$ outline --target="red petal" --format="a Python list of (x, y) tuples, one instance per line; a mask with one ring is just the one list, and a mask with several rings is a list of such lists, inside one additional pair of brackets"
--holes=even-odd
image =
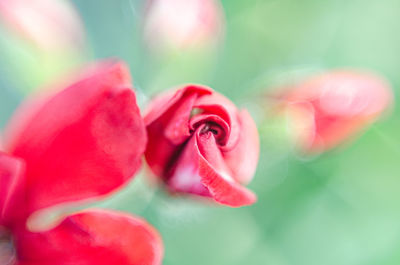
[(140, 166), (140, 158), (144, 151), (146, 142), (146, 137), (144, 127), (133, 91), (128, 87), (130, 78), (128, 70), (122, 63), (103, 63), (94, 68), (82, 79), (42, 103), (39, 107), (35, 106), (35, 114), (21, 120), (15, 119), (13, 134), (9, 137), (8, 148), (11, 154), (22, 158), (26, 161), (27, 193), (27, 205), (29, 213), (56, 204), (95, 197), (107, 194), (122, 185), (131, 178)]
[(189, 141), (185, 145), (183, 151), (179, 155), (174, 164), (170, 174), (167, 184), (170, 190), (176, 191), (178, 192), (189, 193), (207, 197), (211, 197), (211, 194), (201, 181), (201, 177), (199, 173), (199, 163), (200, 157), (196, 137), (192, 136)]
[(238, 207), (253, 204), (256, 200), (255, 194), (246, 188), (240, 185), (234, 178), (230, 169), (225, 162), (221, 152), (218, 148), (213, 134), (209, 132), (210, 133), (196, 136), (197, 139), (199, 160), (199, 174), (201, 177), (201, 181), (208, 189), (212, 196), (217, 202), (234, 207)]
[(254, 121), (246, 110), (244, 110), (238, 113), (238, 118), (240, 125), (239, 139), (236, 145), (233, 149), (224, 151), (222, 148), (224, 158), (226, 163), (231, 170), (232, 173), (235, 180), (242, 184), (247, 184), (253, 177), (255, 173), (258, 162), (259, 156), (259, 138), (258, 131), (256, 125)]
[[(220, 148), (226, 164), (230, 169), (232, 177), (238, 182), (242, 184), (248, 183), (254, 175), (257, 166), (259, 154), (259, 138), (257, 128), (254, 121), (246, 110), (240, 112), (232, 102), (221, 94), (214, 92), (213, 94), (200, 97), (196, 102), (195, 107), (203, 109), (207, 113), (215, 113), (225, 120), (229, 123), (229, 130), (225, 129), (229, 134), (227, 143)], [(222, 123), (218, 123), (219, 125), (223, 125)]]
[(194, 85), (189, 85), (185, 87), (177, 89), (178, 90), (167, 91), (161, 94), (152, 100), (145, 112), (144, 119), (146, 125), (150, 124), (159, 118), (172, 107), (177, 104), (179, 100), (180, 100), (185, 96), (193, 94), (203, 95), (212, 93), (211, 89), (207, 87)]
[(185, 146), (184, 150), (176, 163), (175, 169), (168, 184), (173, 189), (177, 191), (192, 193), (204, 196), (212, 197), (216, 201), (222, 204), (234, 207), (238, 207), (253, 204), (256, 200), (256, 196), (249, 190), (242, 186), (237, 182), (233, 178), (223, 159), (221, 152), (218, 148), (214, 135), (210, 132), (207, 134), (201, 135), (195, 134)]
[(129, 215), (110, 211), (100, 210), (90, 210), (67, 217), (59, 226), (49, 231), (38, 233), (33, 233), (22, 229), (15, 232), (15, 243), (17, 248), (20, 265), (95, 265), (108, 265), (112, 264), (125, 265), (157, 265), (161, 264), (163, 253), (163, 245), (160, 237), (157, 231), (143, 220)]
[(205, 110), (206, 113), (211, 113), (219, 115), (221, 118), (225, 119), (229, 126), (229, 131), (228, 140), (225, 146), (226, 150), (227, 149), (233, 148), (238, 142), (240, 134), (241, 128), (237, 116), (238, 110), (234, 104), (228, 99), (222, 95), (216, 92), (215, 92), (210, 95), (206, 95), (198, 99), (196, 103), (195, 107)]
[(23, 194), (25, 185), (24, 170), (24, 165), (22, 161), (13, 157), (7, 155), (3, 153), (0, 153), (0, 221), (0, 225), (4, 225), (9, 226), (13, 224), (23, 212), (21, 209), (24, 207), (24, 199)]
[(147, 128), (149, 140), (150, 139), (146, 148), (146, 159), (153, 172), (158, 175), (163, 175), (167, 171), (168, 163), (169, 161), (176, 151), (177, 147), (185, 141), (190, 135), (189, 128), (187, 122), (189, 118), (196, 95), (194, 94), (183, 98), (179, 102), (182, 104), (177, 104), (177, 106), (169, 110)]
[(208, 189), (215, 201), (233, 207), (239, 207), (243, 206), (250, 205), (256, 202), (257, 198), (253, 192), (242, 186), (236, 182), (229, 181), (225, 178), (220, 175), (205, 159), (200, 159), (200, 168), (199, 172), (202, 177), (202, 182)]

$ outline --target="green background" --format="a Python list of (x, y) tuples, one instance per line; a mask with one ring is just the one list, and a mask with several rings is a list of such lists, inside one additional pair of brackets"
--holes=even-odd
[(226, 19), (226, 31), (224, 40), (216, 51), (200, 52), (179, 52), (160, 57), (148, 50), (140, 37), (143, 14), (143, 2), (122, 0), (105, 1), (91, 0), (80, 1), (74, 0), (75, 4), (83, 20), (87, 36), (87, 48), (75, 59), (65, 56), (47, 59), (46, 64), (36, 50), (16, 39), (2, 25), (0, 33), (0, 126), (4, 126), (19, 102), (34, 88), (50, 82), (76, 64), (106, 57), (118, 57), (128, 62), (139, 96), (140, 105), (144, 105), (146, 98), (158, 91), (187, 82), (194, 82), (208, 85), (223, 93), (239, 105), (248, 107), (261, 128), (261, 156), (256, 176), (249, 186), (258, 196), (258, 202), (252, 206), (235, 209), (206, 204), (189, 198), (170, 197), (148, 182), (143, 171), (123, 192), (97, 205), (128, 211), (144, 217), (161, 232), (165, 246), (164, 265), (262, 265), (266, 264), (277, 265), (400, 265), (400, 128), (399, 111), (395, 106), (390, 114), (370, 127), (354, 141), (345, 146), (319, 156), (304, 158), (291, 151), (281, 134), (279, 123), (262, 121), (265, 105), (259, 103), (259, 94), (271, 88), (271, 83), (291, 78), (297, 74), (315, 70), (348, 67), (372, 69), (386, 77), (391, 83), (397, 96), (400, 76), (400, 0), (254, 0), (240, 1), (226, 0), (222, 2)]

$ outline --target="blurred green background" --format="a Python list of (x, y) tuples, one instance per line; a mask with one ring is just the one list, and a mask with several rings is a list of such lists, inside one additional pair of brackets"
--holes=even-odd
[[(266, 264), (277, 265), (400, 265), (400, 122), (398, 109), (394, 108), (391, 114), (373, 125), (349, 145), (313, 158), (301, 158), (283, 145), (275, 123), (261, 125), (261, 156), (256, 176), (249, 187), (257, 193), (259, 199), (255, 205), (236, 209), (205, 204), (188, 198), (170, 197), (149, 183), (144, 173), (136, 177), (126, 190), (97, 205), (128, 211), (144, 217), (161, 232), (165, 246), (164, 265), (262, 265)], [(262, 121), (264, 105), (254, 104), (262, 92), (272, 88), (271, 83), (308, 71), (345, 67), (366, 68), (380, 73), (390, 81), (398, 96), (400, 79), (400, 0), (301, 0), (272, 0), (222, 1), (225, 17), (225, 33), (218, 48), (203, 51), (181, 50), (162, 55), (152, 52), (142, 40), (142, 31), (145, 2), (124, 0), (104, 1), (89, 0), (81, 1), (74, 0), (74, 4), (80, 14), (85, 30), (87, 45), (72, 55), (60, 53), (46, 54), (15, 36), (3, 24), (0, 28), (0, 124), (2, 129), (20, 101), (37, 87), (50, 83), (79, 65), (101, 58), (118, 57), (129, 63), (141, 106), (153, 93), (187, 82), (194, 82), (208, 85), (223, 93), (239, 105), (248, 107), (258, 123)]]

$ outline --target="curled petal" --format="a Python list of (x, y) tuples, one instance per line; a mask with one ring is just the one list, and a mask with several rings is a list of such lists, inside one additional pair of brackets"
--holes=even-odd
[(168, 184), (176, 191), (191, 193), (203, 196), (211, 197), (216, 201), (227, 206), (237, 207), (251, 204), (256, 201), (256, 196), (250, 191), (241, 185), (233, 179), (231, 171), (226, 165), (223, 157), (217, 145), (213, 134), (210, 132), (207, 134), (199, 134), (192, 137), (190, 141), (186, 144), (185, 148), (176, 164)]
[(177, 155), (176, 145), (181, 144), (189, 138), (190, 134), (189, 132), (188, 121), (191, 115), (195, 99), (200, 95), (212, 93), (210, 89), (200, 86), (191, 85), (184, 88), (165, 92), (154, 99), (150, 104), (145, 112), (144, 122), (148, 128), (148, 137), (153, 141), (149, 141), (146, 150), (146, 156), (147, 162), (155, 174), (159, 176), (163, 175), (168, 171), (170, 158)]
[(236, 181), (243, 184), (249, 183), (255, 173), (257, 167), (259, 156), (259, 149), (260, 147), (258, 131), (256, 125), (254, 121), (246, 110), (242, 110), (238, 115), (238, 119), (240, 124), (241, 132), (240, 130), (239, 138), (236, 145), (233, 149), (223, 152), (224, 160), (231, 170), (232, 174)]
[(233, 207), (239, 207), (243, 206), (250, 205), (256, 202), (257, 198), (253, 192), (242, 186), (236, 182), (229, 181), (226, 177), (224, 177), (220, 174), (205, 160), (201, 158), (200, 161), (200, 174), (202, 177), (202, 182), (208, 189), (210, 193), (214, 200), (222, 204), (227, 205)]
[(175, 105), (177, 105), (181, 99), (194, 94), (199, 95), (204, 95), (212, 93), (212, 89), (203, 86), (195, 85), (188, 85), (183, 88), (175, 89), (176, 90), (167, 91), (159, 95), (151, 101), (144, 114), (144, 120), (146, 125), (150, 124), (159, 118)]
[(62, 203), (91, 198), (104, 195), (121, 186), (133, 176), (140, 166), (140, 158), (145, 149), (146, 137), (144, 127), (136, 101), (135, 95), (129, 86), (130, 81), (129, 72), (122, 63), (105, 62), (89, 70), (82, 79), (37, 105), (37, 103), (30, 116), (21, 118), (17, 115), (11, 123), (8, 137), (7, 148), (12, 155), (22, 158), (26, 163), (26, 178), (28, 189), (26, 193), (26, 202), (29, 214), (40, 209)]
[(16, 222), (23, 213), (23, 209), (25, 201), (24, 198), (25, 178), (24, 177), (25, 170), (24, 169), (24, 164), (21, 160), (0, 152), (0, 225), (10, 226), (11, 224)]
[(169, 189), (178, 192), (194, 194), (207, 197), (211, 197), (210, 193), (206, 186), (202, 182), (202, 177), (199, 171), (200, 156), (197, 142), (196, 137), (191, 137), (185, 146), (183, 150), (176, 159), (177, 159), (168, 173), (166, 179)]
[(256, 200), (256, 197), (254, 193), (242, 186), (233, 177), (233, 172), (227, 165), (221, 152), (218, 148), (213, 134), (211, 133), (205, 134), (197, 135), (197, 139), (199, 160), (199, 174), (201, 177), (201, 181), (208, 189), (212, 196), (217, 202), (231, 206), (236, 207), (253, 204)]
[(103, 210), (89, 210), (67, 217), (60, 225), (53, 229), (45, 232), (37, 233), (32, 233), (21, 228), (15, 231), (15, 241), (17, 248), (20, 265), (51, 265), (55, 264), (64, 265), (107, 265), (111, 264), (130, 265), (157, 265), (161, 264), (163, 253), (163, 245), (160, 237), (157, 231), (143, 220), (126, 214)]
[[(230, 128), (228, 124), (222, 119), (217, 115), (213, 114), (201, 114), (192, 118), (189, 123), (190, 130), (193, 132), (200, 126), (202, 131), (212, 131), (214, 134), (218, 143), (222, 146), (225, 146), (229, 138), (230, 132)], [(206, 124), (205, 126), (203, 125)]]

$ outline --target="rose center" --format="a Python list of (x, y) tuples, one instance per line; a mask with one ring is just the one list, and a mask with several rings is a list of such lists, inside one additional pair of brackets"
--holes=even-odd
[(4, 227), (0, 226), (0, 264), (5, 265), (9, 265), (14, 264), (16, 260), (16, 256), (14, 247), (11, 235)]
[(200, 133), (204, 133), (211, 132), (213, 135), (214, 133), (215, 138), (220, 144), (224, 144), (226, 134), (222, 127), (218, 124), (213, 122), (209, 122), (205, 123), (204, 127), (202, 127)]

